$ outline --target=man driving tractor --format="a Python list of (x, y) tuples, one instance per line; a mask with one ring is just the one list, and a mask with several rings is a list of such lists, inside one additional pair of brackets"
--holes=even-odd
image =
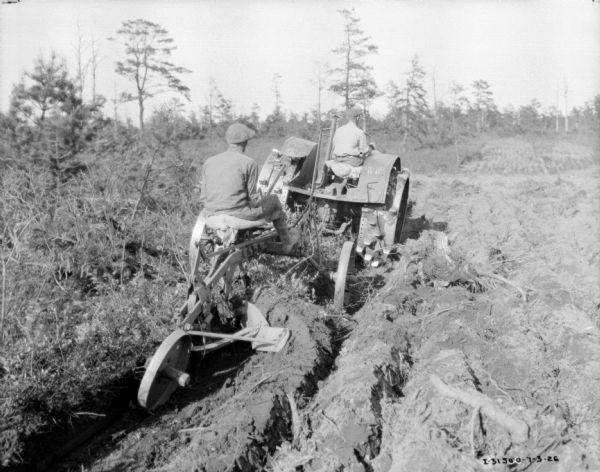
[(346, 112), (347, 123), (338, 128), (334, 136), (332, 153), (333, 159), (325, 163), (338, 177), (354, 179), (359, 177), (361, 167), (365, 159), (369, 154), (371, 149), (367, 142), (367, 137), (364, 131), (359, 127), (359, 123), (364, 113), (360, 107), (356, 106)]
[[(254, 137), (255, 131), (240, 123), (234, 123), (228, 127), (225, 137), (230, 147), (224, 152), (207, 159), (203, 166), (200, 198), (203, 208), (199, 221), (201, 217), (206, 218), (208, 223), (211, 216), (226, 215), (230, 224), (238, 229), (261, 226), (264, 221), (271, 222), (278, 233), (281, 243), (281, 251), (285, 254), (291, 253), (299, 239), (299, 233), (297, 229), (289, 229), (286, 220), (286, 216), (276, 195), (270, 195), (263, 198), (257, 191), (258, 166), (255, 160), (244, 154), (249, 140)], [(192, 238), (193, 242), (198, 240), (201, 235), (196, 234), (199, 229), (197, 224)]]

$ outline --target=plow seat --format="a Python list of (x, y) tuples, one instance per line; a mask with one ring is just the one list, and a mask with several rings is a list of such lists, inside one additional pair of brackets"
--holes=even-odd
[(229, 246), (235, 242), (240, 231), (242, 232), (254, 229), (265, 228), (269, 225), (267, 223), (264, 219), (252, 220), (247, 220), (226, 214), (209, 215), (206, 219), (206, 227), (214, 231), (225, 246)]
[(210, 215), (206, 219), (206, 226), (214, 230), (226, 230), (230, 228), (234, 230), (244, 230), (258, 228), (266, 226), (267, 222), (263, 219), (255, 220), (246, 220), (230, 215), (224, 214)]

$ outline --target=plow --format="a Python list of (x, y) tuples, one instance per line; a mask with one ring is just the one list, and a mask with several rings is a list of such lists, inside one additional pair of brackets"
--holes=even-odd
[[(162, 342), (153, 356), (148, 360), (138, 392), (138, 401), (141, 407), (152, 410), (165, 403), (177, 388), (188, 386), (192, 378), (188, 373), (192, 353), (208, 354), (236, 342), (249, 342), (254, 350), (275, 353), (283, 349), (292, 335), (288, 328), (271, 326), (254, 302), (257, 293), (252, 289), (248, 266), (251, 261), (263, 253), (286, 257), (302, 258), (333, 283), (332, 305), (336, 311), (342, 311), (349, 300), (347, 282), (359, 267), (379, 267), (399, 253), (401, 234), (407, 207), (410, 175), (396, 155), (383, 153), (373, 149), (358, 172), (351, 176), (339, 174), (331, 157), (333, 138), (338, 120), (334, 116), (329, 127), (321, 129), (316, 142), (295, 137), (288, 138), (280, 150), (272, 149), (259, 174), (258, 187), (263, 196), (275, 195), (293, 218), (300, 235), (300, 240), (294, 253), (283, 253), (277, 232), (270, 228), (265, 220), (247, 221), (228, 215), (200, 215), (193, 230), (189, 250), (189, 286), (187, 299), (179, 309), (176, 329)], [(331, 235), (342, 241), (335, 271), (331, 271), (320, 256), (315, 257), (315, 244), (310, 244), (311, 228), (316, 228), (325, 237)]]

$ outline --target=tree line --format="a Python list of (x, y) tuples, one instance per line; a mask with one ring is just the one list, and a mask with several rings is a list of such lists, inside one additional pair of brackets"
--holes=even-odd
[[(233, 102), (223, 95), (214, 79), (210, 79), (208, 95), (198, 112), (186, 113), (182, 99), (189, 100), (190, 91), (181, 78), (190, 71), (173, 63), (170, 57), (176, 46), (166, 30), (158, 24), (142, 19), (124, 21), (111, 40), (122, 48), (123, 58), (115, 62), (115, 72), (127, 80), (132, 88), (113, 98), (114, 114), (111, 119), (102, 112), (107, 99), (96, 93), (96, 70), (99, 64), (97, 42), (91, 42), (91, 59), (82, 61), (81, 37), (79, 38), (77, 67), (74, 75), (69, 71), (65, 60), (53, 52), (49, 58), (38, 57), (33, 66), (13, 88), (8, 113), (0, 115), (0, 125), (5, 151), (7, 146), (18, 155), (25, 145), (31, 155), (52, 155), (52, 164), (59, 167), (61, 161), (78, 152), (104, 128), (134, 127), (132, 123), (122, 123), (117, 116), (118, 103), (136, 102), (138, 109), (138, 128), (142, 132), (148, 127), (178, 139), (198, 138), (217, 133), (234, 120), (244, 121), (264, 135), (280, 137), (294, 133), (312, 139), (328, 115), (359, 104), (368, 110), (376, 97), (385, 97), (389, 111), (379, 119), (371, 117), (364, 124), (368, 131), (391, 133), (401, 140), (405, 150), (454, 143), (463, 137), (492, 132), (509, 134), (534, 133), (585, 132), (598, 129), (600, 122), (600, 94), (583, 106), (562, 111), (555, 107), (545, 110), (536, 99), (520, 107), (507, 106), (501, 111), (496, 104), (490, 84), (482, 78), (467, 86), (455, 83), (450, 88), (450, 97), (442, 101), (436, 97), (435, 76), (431, 77), (434, 91), (432, 102), (425, 86), (428, 77), (417, 55), (411, 59), (401, 81), (388, 83), (383, 89), (375, 82), (369, 60), (379, 49), (364, 32), (354, 10), (343, 9), (339, 12), (343, 20), (343, 39), (332, 52), (337, 60), (333, 67), (318, 62), (313, 83), (317, 87), (316, 106), (303, 114), (283, 112), (280, 90), (281, 75), (273, 76), (274, 109), (262, 119), (260, 105), (254, 104), (249, 114), (236, 114)], [(338, 110), (322, 110), (322, 94), (327, 89), (341, 99)], [(171, 96), (147, 117), (146, 111), (148, 100), (168, 92)], [(83, 91), (86, 72), (91, 66), (93, 97), (85, 100)]]

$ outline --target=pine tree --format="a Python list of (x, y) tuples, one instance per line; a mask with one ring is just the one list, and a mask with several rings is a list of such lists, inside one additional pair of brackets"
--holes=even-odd
[(275, 106), (273, 112), (266, 117), (264, 125), (266, 134), (280, 137), (285, 135), (286, 118), (281, 106), (282, 103), (280, 85), (281, 78), (282, 78), (280, 74), (276, 73), (273, 77), (274, 85), (274, 98)]
[(334, 77), (330, 90), (343, 98), (346, 110), (357, 103), (362, 103), (366, 109), (372, 99), (380, 93), (371, 73), (372, 67), (367, 64), (365, 60), (367, 56), (378, 53), (378, 47), (371, 43), (371, 38), (365, 35), (359, 26), (360, 19), (356, 15), (354, 10), (343, 9), (339, 11), (344, 20), (344, 41), (332, 52), (340, 57), (341, 65), (331, 70)]
[(472, 84), (474, 99), (473, 105), (476, 116), (476, 129), (478, 134), (479, 134), (486, 129), (488, 125), (487, 120), (489, 113), (495, 109), (495, 105), (493, 99), (493, 94), (487, 81), (479, 79)]
[(217, 85), (216, 81), (211, 77), (209, 80), (209, 87), (208, 94), (206, 97), (206, 104), (202, 109), (202, 124), (204, 129), (211, 130), (217, 125), (227, 125), (235, 119), (234, 107), (232, 101), (225, 97)]
[(459, 84), (453, 83), (450, 88), (451, 97), (452, 101), (451, 105), (452, 115), (452, 133), (454, 142), (456, 143), (457, 136), (461, 133), (461, 126), (462, 118), (470, 105), (468, 99), (464, 96), (465, 88)]
[(37, 133), (42, 135), (37, 142), (48, 147), (50, 136), (53, 141), (53, 149), (68, 152), (69, 156), (81, 149), (84, 143), (93, 133), (95, 128), (99, 125), (101, 118), (100, 109), (104, 102), (100, 97), (90, 104), (83, 101), (75, 79), (70, 76), (65, 61), (52, 52), (50, 57), (47, 61), (41, 56), (37, 58), (31, 72), (26, 72), (20, 82), (13, 88), (9, 114), (16, 124), (33, 127)]
[(403, 88), (399, 88), (394, 82), (390, 83), (388, 93), (390, 109), (390, 115), (393, 121), (402, 130), (404, 152), (406, 152), (409, 141), (415, 140), (422, 144), (428, 132), (428, 122), (432, 116), (427, 101), (427, 94), (424, 87), (425, 72), (420, 64), (417, 56), (414, 56), (411, 61), (411, 69), (406, 75), (405, 83)]
[(168, 32), (158, 24), (142, 19), (124, 21), (117, 31), (118, 38), (108, 38), (123, 45), (125, 49), (126, 59), (122, 61), (117, 61), (116, 73), (134, 82), (135, 88), (135, 93), (122, 93), (122, 101), (132, 101), (137, 100), (139, 109), (139, 129), (144, 130), (144, 115), (146, 100), (158, 94), (170, 91), (178, 92), (189, 100), (189, 88), (182, 83), (177, 74), (192, 72), (182, 67), (175, 66), (169, 59), (173, 50), (177, 48), (173, 43), (173, 39), (168, 36)]
[(52, 112), (58, 111), (65, 106), (65, 102), (76, 94), (76, 84), (69, 78), (67, 67), (64, 59), (60, 59), (53, 50), (48, 61), (41, 56), (36, 59), (32, 72), (26, 72), (22, 80), (13, 89), (11, 100), (11, 110), (16, 117), (30, 124), (42, 124)]

